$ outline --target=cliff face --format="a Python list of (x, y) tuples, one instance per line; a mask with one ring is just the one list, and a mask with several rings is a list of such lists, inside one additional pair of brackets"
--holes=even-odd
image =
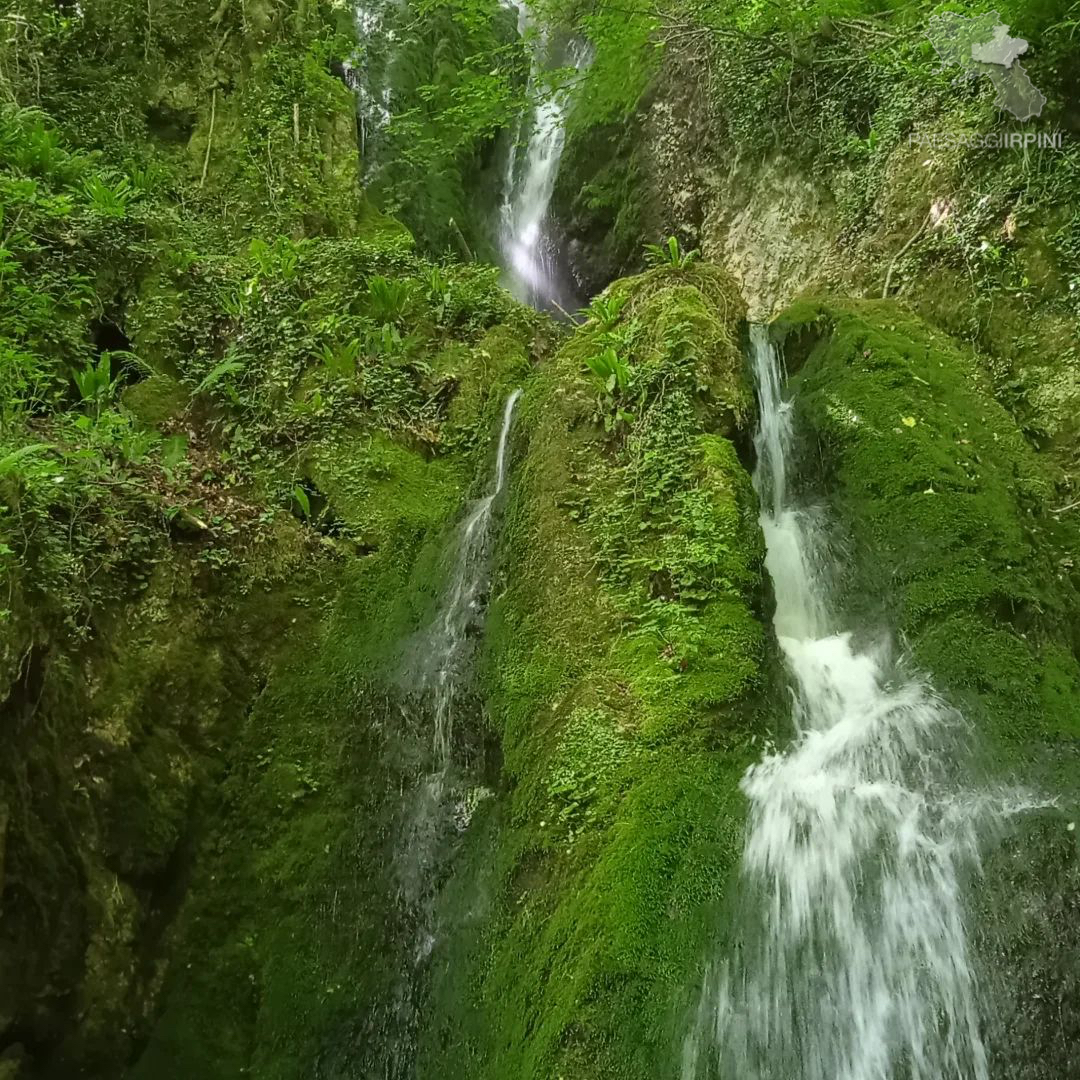
[[(567, 256), (586, 296), (641, 264), (640, 240), (673, 234), (734, 273), (755, 321), (767, 320), (800, 295), (822, 293), (861, 298), (898, 297), (932, 325), (977, 347), (997, 398), (1013, 413), (1029, 438), (1075, 475), (1077, 437), (1076, 358), (1071, 347), (1079, 315), (1074, 282), (1080, 270), (1071, 204), (1076, 195), (1078, 109), (1068, 24), (1055, 4), (1042, 9), (1020, 4), (1002, 16), (1030, 43), (1024, 66), (1047, 100), (1040, 116), (1021, 123), (997, 106), (990, 79), (958, 80), (937, 62), (922, 15), (914, 10), (880, 18), (820, 19), (778, 11), (745, 17), (720, 7), (701, 21), (660, 18), (641, 31), (651, 43), (642, 54), (658, 58), (643, 93), (631, 79), (616, 105), (605, 109), (585, 86), (571, 123), (553, 211), (567, 239)], [(1056, 136), (1057, 145), (1032, 149), (998, 144), (1002, 139)], [(621, 39), (607, 49), (621, 55), (629, 46)]]
[[(566, 150), (554, 208), (590, 306), (572, 330), (513, 303), (492, 268), (416, 254), (484, 235), (498, 158), (496, 138), (524, 68), (504, 12), (479, 2), (466, 22), (441, 7), (403, 43), (391, 90), (414, 109), (402, 129), (367, 148), (378, 167), (365, 194), (354, 97), (339, 75), (362, 63), (350, 13), (334, 4), (95, 1), (73, 10), (28, 4), (20, 34), (0, 46), (0, 123), (0, 572), (0, 692), (6, 751), (0, 760), (0, 1077), (351, 1077), (372, 1075), (587, 1080), (674, 1075), (687, 1013), (710, 951), (724, 950), (747, 809), (738, 782), (767, 744), (791, 738), (750, 471), (754, 401), (743, 361), (747, 319), (770, 319), (787, 355), (802, 447), (799, 488), (825, 504), (850, 554), (840, 599), (854, 623), (887, 626), (969, 724), (977, 785), (1045, 806), (1002, 831), (973, 890), (977, 947), (1000, 1019), (991, 1040), (1000, 1077), (1052, 1080), (1079, 1054), (1080, 1032), (1060, 1017), (1076, 971), (1077, 621), (1076, 419), (1070, 153), (1033, 163), (917, 151), (904, 141), (912, 125), (993, 121), (986, 97), (923, 76), (918, 50), (887, 66), (877, 23), (821, 24), (800, 39), (742, 34), (690, 28), (657, 59), (650, 26), (618, 16), (620, 52), (599, 50)], [(505, 494), (473, 612), (453, 748), (467, 776), (448, 820), (431, 826), (441, 851), (403, 882), (402, 851), (429, 826), (413, 802), (431, 773), (432, 712), (406, 673), (452, 584), (456, 529), (492, 473), (492, 443), (510, 391), (520, 387)], [(641, 244), (671, 232), (683, 240), (640, 274)], [(456, 143), (437, 129), (454, 108), (469, 113)], [(834, 81), (813, 78), (841, 55), (855, 67)], [(376, 197), (407, 219), (412, 231), (372, 207)], [(490, 52), (495, 75), (463, 61)]]

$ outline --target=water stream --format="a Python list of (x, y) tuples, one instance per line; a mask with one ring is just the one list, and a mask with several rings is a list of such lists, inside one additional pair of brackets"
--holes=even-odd
[(486, 613), (498, 505), (507, 483), (509, 438), (520, 389), (507, 398), (502, 414), (492, 475), (485, 493), (470, 504), (448, 550), (448, 576), (433, 620), (407, 643), (399, 675), (402, 730), (419, 729), (427, 744), (419, 748), (416, 778), (402, 793), (393, 858), (396, 915), (398, 923), (396, 991), (378, 1024), (377, 1075), (386, 1080), (402, 1080), (413, 1075), (417, 1041), (425, 1010), (428, 961), (442, 934), (437, 911), (438, 892), (449, 871), (457, 844), (480, 800), (490, 794), (480, 780), (469, 750), (470, 725), (461, 722), (475, 719), (479, 705), (471, 693), (472, 661)]
[(736, 916), (738, 944), (707, 973), (695, 1022), (684, 1044), (682, 1080), (718, 1075), (746, 1080), (988, 1080), (988, 1062), (979, 1023), (978, 993), (965, 932), (963, 881), (978, 864), (977, 836), (986, 818), (1008, 812), (1003, 803), (962, 790), (952, 774), (963, 744), (964, 722), (897, 654), (887, 635), (859, 644), (832, 606), (830, 580), (843, 569), (833, 560), (824, 515), (792, 497), (788, 478), (793, 444), (791, 403), (784, 400), (782, 362), (763, 328), (756, 327), (751, 342), (760, 407), (755, 478), (776, 601), (775, 632), (788, 670), (795, 735), (786, 751), (769, 753), (748, 771), (741, 784), (750, 804)]
[[(519, 116), (508, 155), (499, 220), (499, 243), (507, 271), (507, 285), (520, 300), (540, 309), (571, 310), (577, 304), (560, 272), (558, 240), (547, 227), (547, 217), (560, 166), (565, 142), (567, 112), (571, 104), (572, 90), (565, 86), (550, 94), (540, 91), (548, 70), (562, 58), (569, 67), (581, 72), (592, 59), (587, 45), (575, 39), (560, 49), (551, 33), (541, 26), (534, 29), (530, 12), (523, 0), (512, 0), (518, 16), (518, 33), (529, 41), (532, 54), (527, 97), (537, 97), (537, 105)], [(522, 154), (519, 148), (526, 130), (529, 135)]]

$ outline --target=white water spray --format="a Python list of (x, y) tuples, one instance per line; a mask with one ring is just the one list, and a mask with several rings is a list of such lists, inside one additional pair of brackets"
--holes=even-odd
[[(566, 116), (571, 103), (571, 90), (564, 87), (554, 93), (542, 96), (532, 114), (528, 140), (523, 156), (517, 151), (527, 117), (519, 117), (508, 157), (500, 216), (500, 245), (507, 268), (511, 290), (523, 301), (542, 308), (566, 299), (561, 293), (556, 264), (557, 241), (545, 232), (545, 221), (558, 176), (565, 140)], [(543, 80), (552, 50), (550, 35), (541, 27), (532, 39), (532, 56), (528, 92), (535, 95)], [(592, 54), (582, 42), (572, 42), (567, 49), (568, 64), (579, 72), (588, 66)], [(527, 36), (531, 27), (530, 11), (522, 0), (512, 0), (517, 13), (519, 35)]]
[(888, 640), (858, 648), (830, 610), (828, 549), (820, 513), (793, 505), (788, 489), (788, 460), (792, 443), (790, 404), (781, 398), (782, 366), (764, 328), (755, 327), (751, 346), (761, 408), (755, 477), (776, 600), (775, 630), (790, 674), (795, 738), (785, 753), (769, 753), (746, 773), (741, 785), (750, 802), (738, 917), (742, 938), (736, 955), (713, 966), (706, 978), (695, 1023), (684, 1044), (682, 1080), (718, 1075), (746, 1080), (988, 1080), (988, 1062), (979, 1028), (976, 988), (965, 932), (961, 882), (978, 861), (976, 820), (1005, 811), (991, 800), (958, 792), (948, 775), (963, 721), (926, 683), (893, 660)]

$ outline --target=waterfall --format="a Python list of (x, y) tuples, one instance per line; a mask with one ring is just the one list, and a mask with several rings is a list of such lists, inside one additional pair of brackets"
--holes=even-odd
[[(565, 139), (565, 123), (571, 100), (571, 90), (564, 86), (550, 94), (543, 94), (529, 116), (529, 136), (523, 155), (518, 152), (527, 117), (519, 116), (507, 160), (499, 222), (499, 244), (505, 262), (510, 290), (521, 300), (541, 309), (576, 306), (561, 282), (557, 262), (558, 240), (545, 231), (546, 219), (559, 170)], [(541, 27), (529, 41), (532, 52), (528, 90), (530, 98), (538, 93), (554, 51), (550, 33)], [(580, 41), (572, 41), (566, 48), (566, 58), (574, 69), (581, 72), (591, 60), (590, 50)], [(512, 2), (518, 14), (518, 34), (528, 38), (532, 16), (522, 0)]]
[(508, 479), (508, 447), (514, 412), (521, 390), (512, 392), (503, 409), (492, 476), (485, 494), (470, 503), (449, 550), (449, 575), (433, 620), (407, 644), (398, 680), (403, 697), (401, 720), (403, 731), (423, 723), (427, 743), (416, 750), (416, 781), (404, 791), (394, 848), (393, 876), (396, 888), (396, 915), (400, 922), (395, 995), (374, 1023), (378, 1030), (368, 1037), (376, 1044), (373, 1065), (385, 1080), (411, 1078), (426, 994), (428, 960), (439, 938), (436, 902), (460, 834), (465, 830), (478, 803), (487, 793), (471, 778), (467, 755), (461, 752), (454, 724), (476, 704), (468, 699), (471, 680), (470, 665), (486, 612), (497, 505)]
[(354, 57), (344, 65), (346, 77), (355, 94), (362, 170), (367, 178), (377, 165), (376, 156), (378, 137), (391, 121), (390, 48), (396, 40), (395, 30), (387, 25), (394, 12), (393, 0), (357, 0), (353, 7), (353, 19), (360, 45)]
[(420, 647), (414, 654), (413, 676), (420, 692), (429, 696), (433, 706), (432, 759), (436, 776), (443, 780), (452, 763), (452, 741), (455, 697), (463, 679), (465, 661), (471, 645), (469, 631), (482, 617), (490, 563), (490, 541), (494, 505), (505, 486), (507, 475), (507, 448), (514, 410), (521, 393), (519, 389), (510, 394), (505, 404), (497, 445), (493, 476), (488, 493), (474, 501), (464, 519), (457, 537), (454, 562), (448, 589), (439, 614), (421, 639)]
[(962, 882), (978, 866), (977, 825), (1010, 810), (996, 800), (960, 790), (949, 772), (962, 746), (963, 721), (922, 678), (896, 659), (887, 637), (859, 646), (830, 604), (830, 577), (843, 571), (831, 558), (823, 515), (792, 498), (788, 481), (792, 441), (791, 402), (783, 400), (781, 362), (763, 327), (753, 328), (752, 358), (760, 405), (755, 482), (776, 600), (775, 631), (788, 670), (795, 735), (786, 752), (770, 752), (743, 777), (742, 788), (750, 803), (735, 922), (738, 948), (708, 969), (696, 1017), (683, 1046), (682, 1080), (716, 1075), (761, 1080), (988, 1080), (987, 1054), (980, 1033), (977, 989), (965, 933)]

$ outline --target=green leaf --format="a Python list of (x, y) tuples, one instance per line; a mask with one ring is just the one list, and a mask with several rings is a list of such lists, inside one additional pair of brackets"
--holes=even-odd
[(34, 455), (39, 454), (54, 448), (53, 444), (37, 443), (24, 446), (10, 453), (0, 460), (0, 477), (14, 472), (19, 462)]
[(224, 376), (233, 372), (242, 370), (244, 365), (238, 361), (226, 359), (215, 366), (203, 379), (196, 388), (196, 393), (201, 393), (212, 389)]

